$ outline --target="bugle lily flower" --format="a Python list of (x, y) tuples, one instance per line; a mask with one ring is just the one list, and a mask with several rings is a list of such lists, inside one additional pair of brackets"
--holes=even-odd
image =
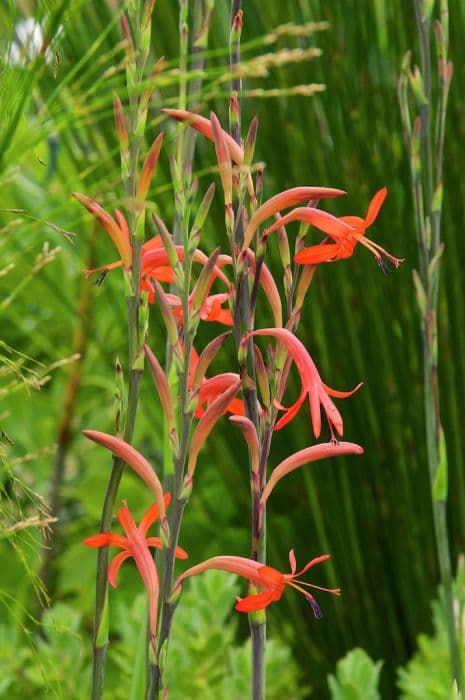
[[(152, 646), (156, 646), (157, 616), (159, 585), (157, 569), (149, 547), (162, 549), (162, 540), (158, 537), (147, 537), (147, 533), (152, 524), (159, 518), (160, 513), (157, 504), (150, 505), (137, 527), (125, 500), (118, 512), (118, 519), (124, 531), (126, 536), (111, 532), (105, 532), (90, 536), (84, 540), (84, 544), (89, 547), (96, 548), (111, 546), (119, 547), (123, 550), (113, 558), (108, 569), (108, 580), (111, 586), (116, 588), (118, 574), (122, 564), (131, 556), (134, 560), (147, 592), (149, 609), (149, 620)], [(177, 558), (184, 559), (189, 558), (185, 550), (178, 546), (175, 553)], [(164, 497), (164, 503), (165, 509), (170, 504), (171, 496), (167, 493)]]
[(321, 430), (321, 422), (320, 405), (324, 409), (328, 422), (332, 439), (335, 439), (333, 429), (341, 436), (343, 432), (343, 422), (340, 413), (329, 396), (345, 398), (353, 394), (362, 384), (357, 385), (354, 389), (348, 392), (342, 392), (331, 389), (323, 383), (313, 360), (302, 342), (292, 333), (288, 330), (283, 328), (266, 328), (244, 334), (243, 343), (251, 336), (273, 336), (285, 346), (296, 365), (301, 378), (302, 385), (301, 394), (295, 403), (290, 407), (285, 409), (285, 413), (275, 426), (275, 430), (282, 428), (295, 417), (304, 401), (306, 396), (308, 396), (310, 408), (311, 420), (315, 438), (319, 437)]
[(284, 574), (273, 568), (251, 559), (237, 556), (219, 556), (211, 558), (183, 572), (177, 579), (174, 590), (179, 589), (185, 579), (191, 576), (199, 574), (209, 569), (215, 569), (228, 571), (243, 577), (263, 590), (257, 594), (238, 599), (235, 609), (241, 612), (252, 612), (264, 609), (281, 598), (286, 586), (290, 586), (302, 593), (311, 606), (315, 617), (319, 620), (322, 616), (320, 608), (314, 597), (306, 588), (311, 588), (328, 592), (335, 595), (340, 595), (340, 589), (330, 589), (302, 581), (298, 578), (308, 571), (311, 567), (328, 559), (331, 555), (323, 555), (315, 558), (308, 562), (302, 570), (296, 573), (296, 559), (292, 548), (289, 553), (289, 558), (291, 570), (290, 574)]
[(397, 269), (403, 260), (396, 258), (378, 244), (365, 237), (366, 229), (373, 224), (376, 219), (387, 194), (387, 188), (383, 187), (375, 194), (371, 201), (365, 218), (354, 216), (345, 216), (338, 218), (325, 211), (311, 207), (300, 207), (290, 212), (266, 230), (264, 235), (268, 235), (278, 228), (294, 221), (303, 221), (310, 224), (328, 235), (334, 242), (325, 242), (305, 248), (297, 253), (294, 257), (295, 262), (302, 264), (316, 264), (350, 258), (354, 252), (355, 246), (359, 243), (372, 252), (383, 271), (388, 271), (386, 259), (394, 264)]

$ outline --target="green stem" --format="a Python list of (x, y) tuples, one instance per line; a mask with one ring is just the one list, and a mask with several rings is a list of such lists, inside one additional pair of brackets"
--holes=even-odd
[[(262, 442), (258, 483), (252, 477), (251, 484), (252, 503), (251, 546), (251, 557), (257, 561), (266, 562), (266, 511), (260, 516), (259, 502), (266, 480), (266, 469), (271, 443), (272, 431), (266, 431)], [(265, 696), (266, 615), (263, 610), (249, 615), (252, 649), (252, 700), (264, 700)], [(234, 314), (236, 342), (238, 349), (243, 331), (253, 331), (254, 304), (250, 298), (247, 269), (247, 259), (242, 273), (236, 277), (236, 309)], [(243, 391), (246, 415), (254, 423), (258, 436), (260, 427), (257, 410), (257, 394), (246, 377), (255, 378), (255, 365), (252, 339), (249, 340), (247, 354), (241, 367), (241, 376), (245, 379)], [(231, 30), (230, 63), (232, 75), (240, 62), (240, 30), (235, 25), (238, 18), (241, 23), (242, 4), (241, 0), (231, 0)], [(242, 82), (240, 77), (234, 77), (231, 85), (232, 95), (237, 104), (230, 127), (231, 136), (241, 146), (241, 100)], [(243, 229), (242, 204), (239, 196), (233, 204), (234, 216), (237, 223), (234, 233), (233, 250), (242, 248), (244, 234)], [(257, 259), (255, 278), (257, 288), (261, 265)]]
[[(140, 313), (141, 301), (139, 293), (141, 277), (141, 255), (143, 240), (137, 232), (145, 213), (136, 211), (136, 185), (140, 150), (145, 115), (138, 115), (139, 99), (133, 95), (129, 100), (128, 123), (130, 139), (130, 160), (129, 171), (126, 176), (122, 168), (122, 177), (126, 198), (129, 203), (128, 222), (130, 233), (132, 252), (132, 268), (127, 280), (128, 346), (128, 358), (129, 368), (127, 403), (123, 439), (128, 443), (132, 442), (138, 406), (140, 381), (143, 372), (142, 357), (143, 330), (140, 326)], [(101, 548), (98, 553), (96, 583), (96, 595), (94, 621), (92, 682), (91, 695), (92, 700), (101, 700), (103, 692), (105, 660), (108, 643), (106, 631), (107, 605), (107, 596), (108, 548)], [(100, 528), (101, 533), (110, 530), (115, 502), (125, 463), (121, 458), (114, 457), (102, 509)], [(127, 90), (132, 87), (131, 73), (140, 81), (143, 75), (148, 53), (139, 46), (143, 40), (141, 24), (144, 3), (140, 0), (133, 7), (132, 23), (136, 49), (132, 69), (127, 71)], [(146, 29), (145, 41), (148, 42)]]
[[(420, 261), (420, 276), (426, 299), (423, 312), (424, 398), (426, 442), (436, 548), (443, 591), (444, 612), (447, 622), (449, 648), (452, 679), (456, 681), (460, 692), (463, 687), (463, 676), (454, 615), (450, 546), (447, 525), (447, 491), (445, 487), (436, 492), (436, 481), (438, 476), (446, 480), (447, 474), (442, 475), (439, 470), (447, 470), (447, 458), (440, 455), (441, 426), (439, 398), (437, 321), (440, 260), (434, 266), (430, 264), (441, 251), (441, 209), (434, 197), (435, 193), (442, 184), (443, 153), (448, 82), (440, 75), (441, 86), (438, 107), (435, 149), (433, 154), (431, 127), (432, 103), (430, 31), (430, 17), (421, 13), (425, 5), (419, 0), (413, 0), (420, 42), (422, 76), (425, 99), (420, 108), (421, 140), (421, 169), (416, 166), (413, 149), (410, 153), (412, 169), (414, 198)], [(427, 235), (428, 231), (423, 227), (429, 222), (432, 228), (432, 236)], [(441, 9), (447, 11), (447, 0), (442, 0)], [(445, 45), (443, 59), (447, 61), (447, 49)]]
[(426, 97), (426, 103), (420, 106), (420, 116), (422, 127), (421, 131), (422, 145), (422, 155), (424, 176), (425, 196), (425, 202), (431, 202), (433, 194), (433, 164), (431, 142), (431, 55), (430, 32), (430, 17), (425, 15), (422, 11), (424, 3), (420, 0), (413, 0), (416, 20), (420, 42), (421, 65), (424, 93)]
[[(174, 462), (174, 468), (171, 476), (173, 496), (170, 519), (170, 545), (164, 550), (160, 569), (161, 577), (160, 600), (161, 604), (158, 657), (151, 666), (148, 700), (155, 700), (163, 684), (163, 669), (160, 656), (164, 656), (169, 640), (175, 606), (168, 601), (173, 587), (175, 562), (175, 553), (179, 538), (184, 510), (187, 500), (182, 494), (182, 490), (189, 447), (189, 438), (194, 414), (188, 410), (189, 396), (188, 380), (190, 368), (190, 359), (194, 334), (191, 330), (189, 300), (192, 258), (189, 254), (184, 256), (184, 289), (180, 290), (184, 323), (183, 327), (184, 365), (178, 376), (180, 403), (180, 443), (179, 456)], [(196, 137), (196, 133), (192, 128), (185, 132), (185, 125), (180, 125), (177, 138), (176, 158), (178, 170), (181, 175), (180, 181), (175, 184), (175, 213), (173, 227), (175, 243), (182, 245), (188, 251), (189, 239), (189, 207), (186, 203), (192, 180), (192, 164)], [(180, 40), (180, 80), (179, 107), (184, 110), (187, 105), (187, 95), (186, 88), (188, 56), (188, 0), (179, 0), (180, 12), (179, 28)], [(203, 3), (199, 0), (195, 0), (193, 12), (193, 28), (192, 33), (194, 42), (200, 30), (204, 30), (204, 40), (201, 46), (193, 46), (192, 51), (194, 58), (191, 69), (201, 72), (204, 62), (204, 55), (210, 19), (202, 13)], [(201, 78), (199, 77), (190, 84), (189, 95), (199, 95), (201, 88)]]

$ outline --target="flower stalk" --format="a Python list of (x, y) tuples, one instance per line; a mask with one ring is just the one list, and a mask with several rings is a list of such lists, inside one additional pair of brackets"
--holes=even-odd
[[(130, 268), (125, 267), (127, 313), (128, 317), (128, 385), (123, 440), (130, 444), (133, 436), (139, 398), (139, 389), (143, 368), (143, 346), (147, 309), (141, 314), (140, 282), (141, 278), (141, 253), (144, 240), (145, 216), (145, 204), (137, 196), (137, 177), (139, 170), (139, 155), (147, 118), (148, 101), (139, 98), (133, 88), (142, 81), (149, 52), (151, 19), (154, 4), (149, 1), (132, 4), (130, 17), (122, 16), (121, 25), (126, 44), (126, 74), (128, 91), (130, 95), (126, 118), (119, 98), (115, 97), (115, 121), (121, 148), (121, 171), (126, 200), (129, 204), (128, 220), (129, 242), (132, 252)], [(107, 606), (108, 548), (104, 547), (98, 551), (94, 621), (94, 637), (91, 696), (92, 700), (101, 700), (103, 693), (105, 663), (108, 640), (106, 632)], [(119, 486), (125, 465), (125, 460), (115, 454), (103, 503), (99, 530), (106, 533), (110, 528)], [(145, 182), (143, 186), (146, 193), (148, 188)], [(129, 261), (122, 257), (124, 265)]]
[[(410, 68), (411, 52), (405, 56), (398, 85), (399, 102), (405, 138), (410, 164), (420, 270), (414, 272), (414, 281), (421, 317), (423, 341), (424, 406), (427, 455), (436, 549), (443, 592), (444, 611), (447, 625), (451, 671), (451, 685), (455, 681), (459, 690), (463, 692), (463, 675), (454, 610), (450, 545), (447, 527), (447, 484), (448, 478), (447, 451), (440, 413), (438, 370), (438, 298), (440, 263), (444, 248), (441, 236), (443, 158), (447, 101), (452, 74), (452, 63), (448, 61), (448, 1), (440, 0), (440, 20), (434, 20), (437, 54), (437, 100), (433, 88), (433, 76), (431, 52), (431, 32), (433, 3), (422, 0), (413, 0), (421, 55), (420, 67)], [(412, 102), (418, 115), (411, 121)]]

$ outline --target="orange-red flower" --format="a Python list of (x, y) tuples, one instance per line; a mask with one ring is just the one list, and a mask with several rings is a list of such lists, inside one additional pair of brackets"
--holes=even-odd
[(375, 194), (371, 201), (365, 218), (354, 216), (345, 216), (338, 218), (322, 210), (311, 207), (301, 207), (293, 210), (267, 229), (265, 234), (269, 235), (272, 231), (293, 221), (304, 221), (314, 226), (328, 235), (334, 242), (325, 242), (305, 248), (295, 255), (294, 260), (300, 264), (315, 264), (349, 258), (353, 255), (356, 244), (360, 243), (371, 251), (385, 273), (388, 269), (386, 259), (392, 262), (397, 269), (403, 260), (396, 258), (378, 244), (365, 237), (366, 229), (373, 224), (376, 219), (387, 194), (387, 188), (383, 187)]
[(297, 579), (315, 565), (328, 559), (331, 555), (323, 555), (313, 559), (300, 571), (296, 573), (296, 562), (294, 552), (291, 548), (289, 555), (291, 570), (290, 574), (284, 574), (273, 568), (251, 559), (235, 556), (218, 556), (207, 560), (189, 569), (181, 574), (176, 581), (175, 589), (180, 586), (187, 577), (198, 574), (209, 569), (216, 569), (229, 571), (243, 577), (264, 590), (257, 594), (238, 599), (235, 609), (242, 612), (252, 612), (263, 609), (281, 598), (287, 584), (302, 593), (310, 604), (316, 618), (320, 619), (322, 615), (320, 608), (314, 597), (306, 588), (311, 588), (328, 592), (340, 596), (340, 589), (329, 589)]
[[(134, 521), (132, 515), (124, 500), (123, 505), (118, 512), (118, 519), (125, 532), (126, 536), (111, 532), (102, 533), (88, 537), (83, 541), (86, 546), (97, 548), (107, 546), (116, 546), (123, 550), (114, 557), (108, 569), (108, 580), (111, 585), (116, 588), (119, 569), (126, 559), (133, 557), (147, 591), (149, 610), (149, 618), (152, 642), (155, 647), (156, 638), (159, 583), (157, 569), (149, 547), (162, 548), (162, 540), (158, 537), (147, 537), (147, 533), (150, 527), (159, 517), (159, 510), (156, 504), (151, 505), (143, 516), (138, 527)], [(188, 555), (181, 547), (176, 547), (176, 558), (186, 559)], [(165, 509), (169, 504), (171, 497), (167, 492), (164, 497)]]
[(351, 391), (345, 392), (337, 391), (330, 388), (323, 383), (316, 366), (304, 345), (295, 335), (285, 328), (264, 328), (245, 334), (243, 341), (252, 336), (273, 336), (284, 345), (295, 363), (301, 378), (302, 384), (301, 394), (295, 403), (287, 409), (279, 404), (279, 408), (284, 409), (285, 413), (275, 426), (275, 430), (279, 430), (296, 416), (307, 395), (309, 401), (312, 426), (315, 438), (319, 437), (321, 430), (321, 420), (320, 405), (326, 414), (332, 438), (333, 438), (333, 428), (339, 435), (343, 435), (343, 423), (341, 415), (330, 397), (331, 396), (342, 398), (350, 397), (361, 385), (360, 384)]

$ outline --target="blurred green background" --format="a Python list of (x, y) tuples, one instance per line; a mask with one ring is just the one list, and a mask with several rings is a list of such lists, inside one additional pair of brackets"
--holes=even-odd
[[(269, 612), (269, 637), (290, 648), (304, 696), (328, 697), (326, 678), (340, 657), (357, 645), (384, 662), (381, 672), (382, 698), (397, 697), (395, 669), (413, 656), (417, 634), (432, 632), (431, 601), (436, 595), (437, 579), (423, 426), (422, 347), (412, 276), (417, 261), (410, 180), (397, 103), (396, 84), (403, 55), (410, 47), (419, 61), (412, 3), (401, 0), (271, 0), (244, 4), (243, 50), (245, 60), (283, 49), (321, 48), (321, 57), (273, 65), (265, 75), (244, 79), (243, 119), (245, 126), (256, 113), (261, 120), (255, 158), (266, 163), (264, 182), (266, 197), (299, 183), (332, 186), (347, 189), (349, 196), (330, 205), (334, 214), (363, 214), (373, 193), (386, 184), (390, 193), (371, 235), (405, 264), (385, 278), (367, 249), (358, 250), (351, 260), (319, 267), (301, 323), (300, 334), (329, 386), (344, 389), (363, 381), (362, 391), (339, 404), (345, 423), (345, 438), (363, 445), (366, 455), (304, 468), (280, 483), (269, 502), (269, 564), (287, 571), (287, 551), (293, 546), (301, 563), (322, 552), (332, 553), (331, 565), (315, 574), (315, 583), (342, 586), (342, 599), (319, 596), (325, 619), (314, 621), (304, 600), (291, 590)], [(0, 688), (9, 697), (39, 697), (37, 687), (55, 697), (86, 697), (95, 556), (81, 544), (83, 538), (96, 530), (109, 466), (108, 456), (85, 442), (79, 432), (84, 428), (111, 431), (114, 423), (114, 366), (116, 355), (126, 362), (124, 289), (122, 277), (115, 272), (99, 287), (83, 280), (82, 269), (116, 259), (110, 242), (70, 196), (75, 189), (93, 196), (107, 209), (123, 205), (111, 102), (114, 88), (125, 96), (117, 2), (4, 2), (0, 3), (0, 338), (0, 424), (4, 452), (0, 586), (0, 668), (15, 668)], [(465, 261), (463, 234), (465, 190), (461, 167), (464, 136), (465, 4), (451, 0), (451, 56), (455, 69), (450, 98), (445, 152), (444, 254), (440, 306), (440, 400), (451, 468), (449, 520), (454, 563), (464, 546), (465, 516), (463, 418), (465, 414)], [(225, 420), (215, 431), (200, 459), (197, 482), (185, 518), (181, 540), (193, 563), (222, 552), (247, 556), (249, 549), (249, 506), (247, 460), (233, 429)], [(154, 205), (168, 223), (173, 213), (168, 158), (175, 136), (174, 126), (164, 121), (159, 108), (175, 105), (177, 90), (177, 2), (157, 0), (153, 26), (153, 57), (165, 56), (167, 66), (153, 100), (147, 143), (164, 127), (167, 134), (152, 193)], [(13, 523), (37, 515), (36, 493), (48, 501), (56, 463), (64, 468), (50, 588), (57, 618), (46, 620), (44, 638), (34, 639), (37, 598), (29, 573), (39, 570), (40, 533), (34, 526), (15, 531)], [(201, 113), (214, 109), (226, 124), (228, 84), (220, 80), (228, 61), (229, 5), (223, 0), (215, 1)], [(122, 574), (114, 605), (114, 654), (110, 648), (109, 684), (114, 697), (128, 697), (118, 679), (129, 674), (130, 634), (121, 622), (134, 614), (134, 597), (141, 588), (130, 565)], [(60, 37), (48, 59), (13, 64), (10, 43), (21, 18), (32, 15)], [(149, 376), (144, 378), (135, 444), (156, 465), (160, 465), (162, 417)], [(309, 418), (304, 412), (275, 438), (271, 464), (311, 443)], [(297, 36), (285, 33), (269, 45), (262, 40), (281, 24), (327, 21), (327, 28)], [(205, 251), (220, 242), (226, 249), (219, 196), (201, 243)], [(195, 164), (203, 192), (212, 179), (213, 147), (199, 140)], [(125, 475), (121, 491), (139, 517), (149, 498), (132, 475)], [(326, 90), (310, 96), (288, 94), (292, 85), (325, 84)], [(65, 673), (53, 681), (43, 653), (44, 644), (51, 666), (75, 673), (81, 682), (71, 682)], [(247, 637), (247, 622), (241, 617), (233, 636), (239, 646)], [(155, 313), (150, 337), (154, 349), (162, 349)], [(246, 95), (255, 89), (281, 91), (280, 96)], [(48, 369), (79, 351), (83, 359)], [(275, 273), (279, 276), (277, 249), (270, 245)], [(65, 397), (70, 377), (76, 382), (67, 405)], [(218, 331), (210, 326), (204, 333), (205, 341)]]

